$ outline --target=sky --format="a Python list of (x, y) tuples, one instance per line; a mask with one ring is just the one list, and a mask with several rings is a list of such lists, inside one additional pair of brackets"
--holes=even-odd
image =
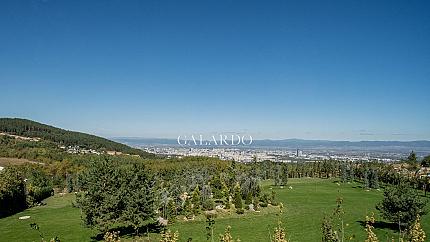
[(254, 139), (281, 139), (288, 138), (346, 140), (430, 140), (430, 1), (302, 1), (145, 1), (76, 1), (54, 0), (34, 1), (0, 1), (0, 117), (16, 117), (27, 118), (59, 127), (109, 137), (175, 138), (179, 135), (243, 134), (252, 135)]

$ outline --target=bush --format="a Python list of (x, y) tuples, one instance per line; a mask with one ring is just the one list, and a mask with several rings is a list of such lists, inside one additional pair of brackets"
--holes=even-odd
[(202, 203), (204, 210), (213, 210), (215, 207), (215, 201), (212, 199), (205, 199), (207, 200), (203, 201), (203, 205)]
[(237, 210), (236, 208), (236, 213), (239, 214), (244, 214), (244, 209), (242, 208), (238, 208)]

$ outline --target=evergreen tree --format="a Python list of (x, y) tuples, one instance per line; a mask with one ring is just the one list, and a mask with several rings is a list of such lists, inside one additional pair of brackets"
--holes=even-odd
[(424, 209), (427, 202), (427, 200), (422, 198), (418, 192), (414, 189), (410, 187), (408, 183), (401, 182), (399, 185), (388, 187), (384, 190), (384, 198), (376, 207), (382, 214), (384, 218), (394, 223), (398, 224), (399, 228), (403, 227), (408, 226), (414, 222), (416, 217), (425, 213)]
[(239, 183), (236, 183), (235, 187), (234, 188), (234, 197), (233, 199), (236, 211), (236, 212), (240, 213), (243, 212), (243, 206), (242, 202), (241, 191)]
[(363, 179), (364, 187), (365, 189), (369, 189), (370, 187), (369, 175), (369, 171), (368, 168), (366, 168), (363, 175)]
[(341, 181), (344, 183), (348, 181), (348, 175), (347, 166), (345, 162), (343, 162), (340, 167), (341, 169)]
[(407, 161), (410, 163), (415, 163), (417, 162), (417, 158), (415, 152), (413, 151), (412, 150), (407, 159)]
[(194, 190), (192, 194), (192, 201), (191, 199), (193, 209), (193, 213), (194, 215), (198, 215), (200, 213), (201, 209), (201, 200), (200, 191), (198, 185), (197, 185)]
[(378, 189), (379, 187), (379, 182), (378, 173), (376, 169), (371, 169), (369, 173), (368, 172), (369, 176), (369, 187), (371, 188)]
[(287, 185), (288, 181), (288, 168), (286, 164), (282, 164), (281, 167), (281, 172), (280, 181), (281, 185)]
[(175, 202), (173, 198), (170, 198), (168, 203), (167, 216), (167, 220), (168, 218), (169, 222), (173, 222), (175, 220), (177, 213), (176, 203)]
[(421, 162), (421, 166), (426, 167), (430, 167), (430, 155), (426, 155), (428, 156), (425, 156)]
[(275, 167), (274, 180), (274, 184), (275, 186), (279, 186), (281, 184), (282, 168), (280, 164), (278, 162)]

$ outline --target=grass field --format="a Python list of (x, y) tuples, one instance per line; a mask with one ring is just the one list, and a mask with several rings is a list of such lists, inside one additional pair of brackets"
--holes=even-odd
[[(320, 241), (320, 224), (325, 213), (330, 213), (336, 205), (336, 198), (340, 196), (344, 198), (344, 223), (348, 225), (346, 229), (347, 235), (356, 235), (356, 241), (364, 241), (365, 233), (364, 228), (361, 223), (366, 215), (375, 210), (375, 204), (382, 199), (382, 191), (365, 191), (357, 184), (343, 184), (339, 185), (333, 180), (309, 179), (290, 179), (288, 186), (282, 189), (271, 186), (269, 181), (262, 183), (265, 191), (275, 190), (279, 201), (284, 204), (284, 212), (280, 217), (291, 241), (302, 241), (307, 242)], [(91, 237), (95, 235), (95, 231), (84, 227), (81, 222), (79, 209), (72, 207), (73, 195), (67, 195), (63, 197), (56, 195), (46, 200), (46, 206), (32, 208), (17, 214), (0, 220), (0, 241), (38, 241), (38, 231), (31, 230), (29, 224), (34, 222), (39, 225), (46, 238), (58, 235), (62, 241), (92, 241)], [(214, 233), (216, 237), (223, 232), (226, 226), (231, 225), (233, 237), (238, 237), (243, 241), (268, 241), (269, 236), (278, 220), (278, 207), (269, 207), (259, 213), (253, 212), (248, 212), (244, 215), (220, 215), (216, 220)], [(203, 217), (199, 217), (194, 221), (180, 221), (169, 227), (173, 230), (179, 230), (181, 241), (186, 241), (191, 237), (195, 241), (206, 241), (205, 221)], [(396, 237), (396, 232), (384, 226), (380, 226), (384, 228), (377, 228), (376, 232), (381, 241), (385, 241), (392, 236)], [(430, 216), (424, 216), (422, 220), (424, 229), (430, 236)], [(19, 220), (18, 217), (27, 215), (32, 217), (27, 220)], [(383, 221), (380, 217), (376, 212), (376, 220)], [(287, 189), (290, 185), (294, 189)], [(157, 235), (150, 235), (153, 239)]]

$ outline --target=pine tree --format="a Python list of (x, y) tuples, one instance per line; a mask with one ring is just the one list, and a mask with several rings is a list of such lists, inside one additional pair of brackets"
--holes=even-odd
[(193, 214), (193, 210), (192, 205), (191, 198), (187, 197), (186, 196), (185, 201), (183, 207), (183, 211), (184, 215), (188, 218), (191, 218)]
[(348, 181), (348, 177), (347, 166), (345, 162), (343, 162), (340, 167), (341, 169), (341, 181), (344, 183)]
[(200, 191), (198, 186), (196, 186), (192, 194), (192, 199), (193, 213), (194, 215), (198, 215), (200, 213), (201, 209), (201, 200)]
[(276, 164), (274, 178), (274, 184), (275, 186), (279, 186), (281, 184), (282, 168), (280, 164), (278, 164), (280, 163)]
[(281, 166), (281, 170), (280, 181), (281, 185), (287, 185), (288, 181), (288, 166), (287, 168), (286, 164), (282, 164)]
[(364, 186), (365, 189), (369, 189), (370, 187), (369, 176), (369, 172), (367, 168), (366, 168), (364, 172), (363, 178)]
[(243, 213), (243, 206), (242, 202), (241, 191), (239, 183), (236, 183), (235, 187), (234, 188), (234, 203), (236, 210), (237, 213)]
[(167, 220), (168, 218), (169, 222), (171, 222), (175, 220), (177, 213), (176, 215), (177, 211), (176, 206), (174, 199), (170, 198), (168, 203), (167, 210)]

